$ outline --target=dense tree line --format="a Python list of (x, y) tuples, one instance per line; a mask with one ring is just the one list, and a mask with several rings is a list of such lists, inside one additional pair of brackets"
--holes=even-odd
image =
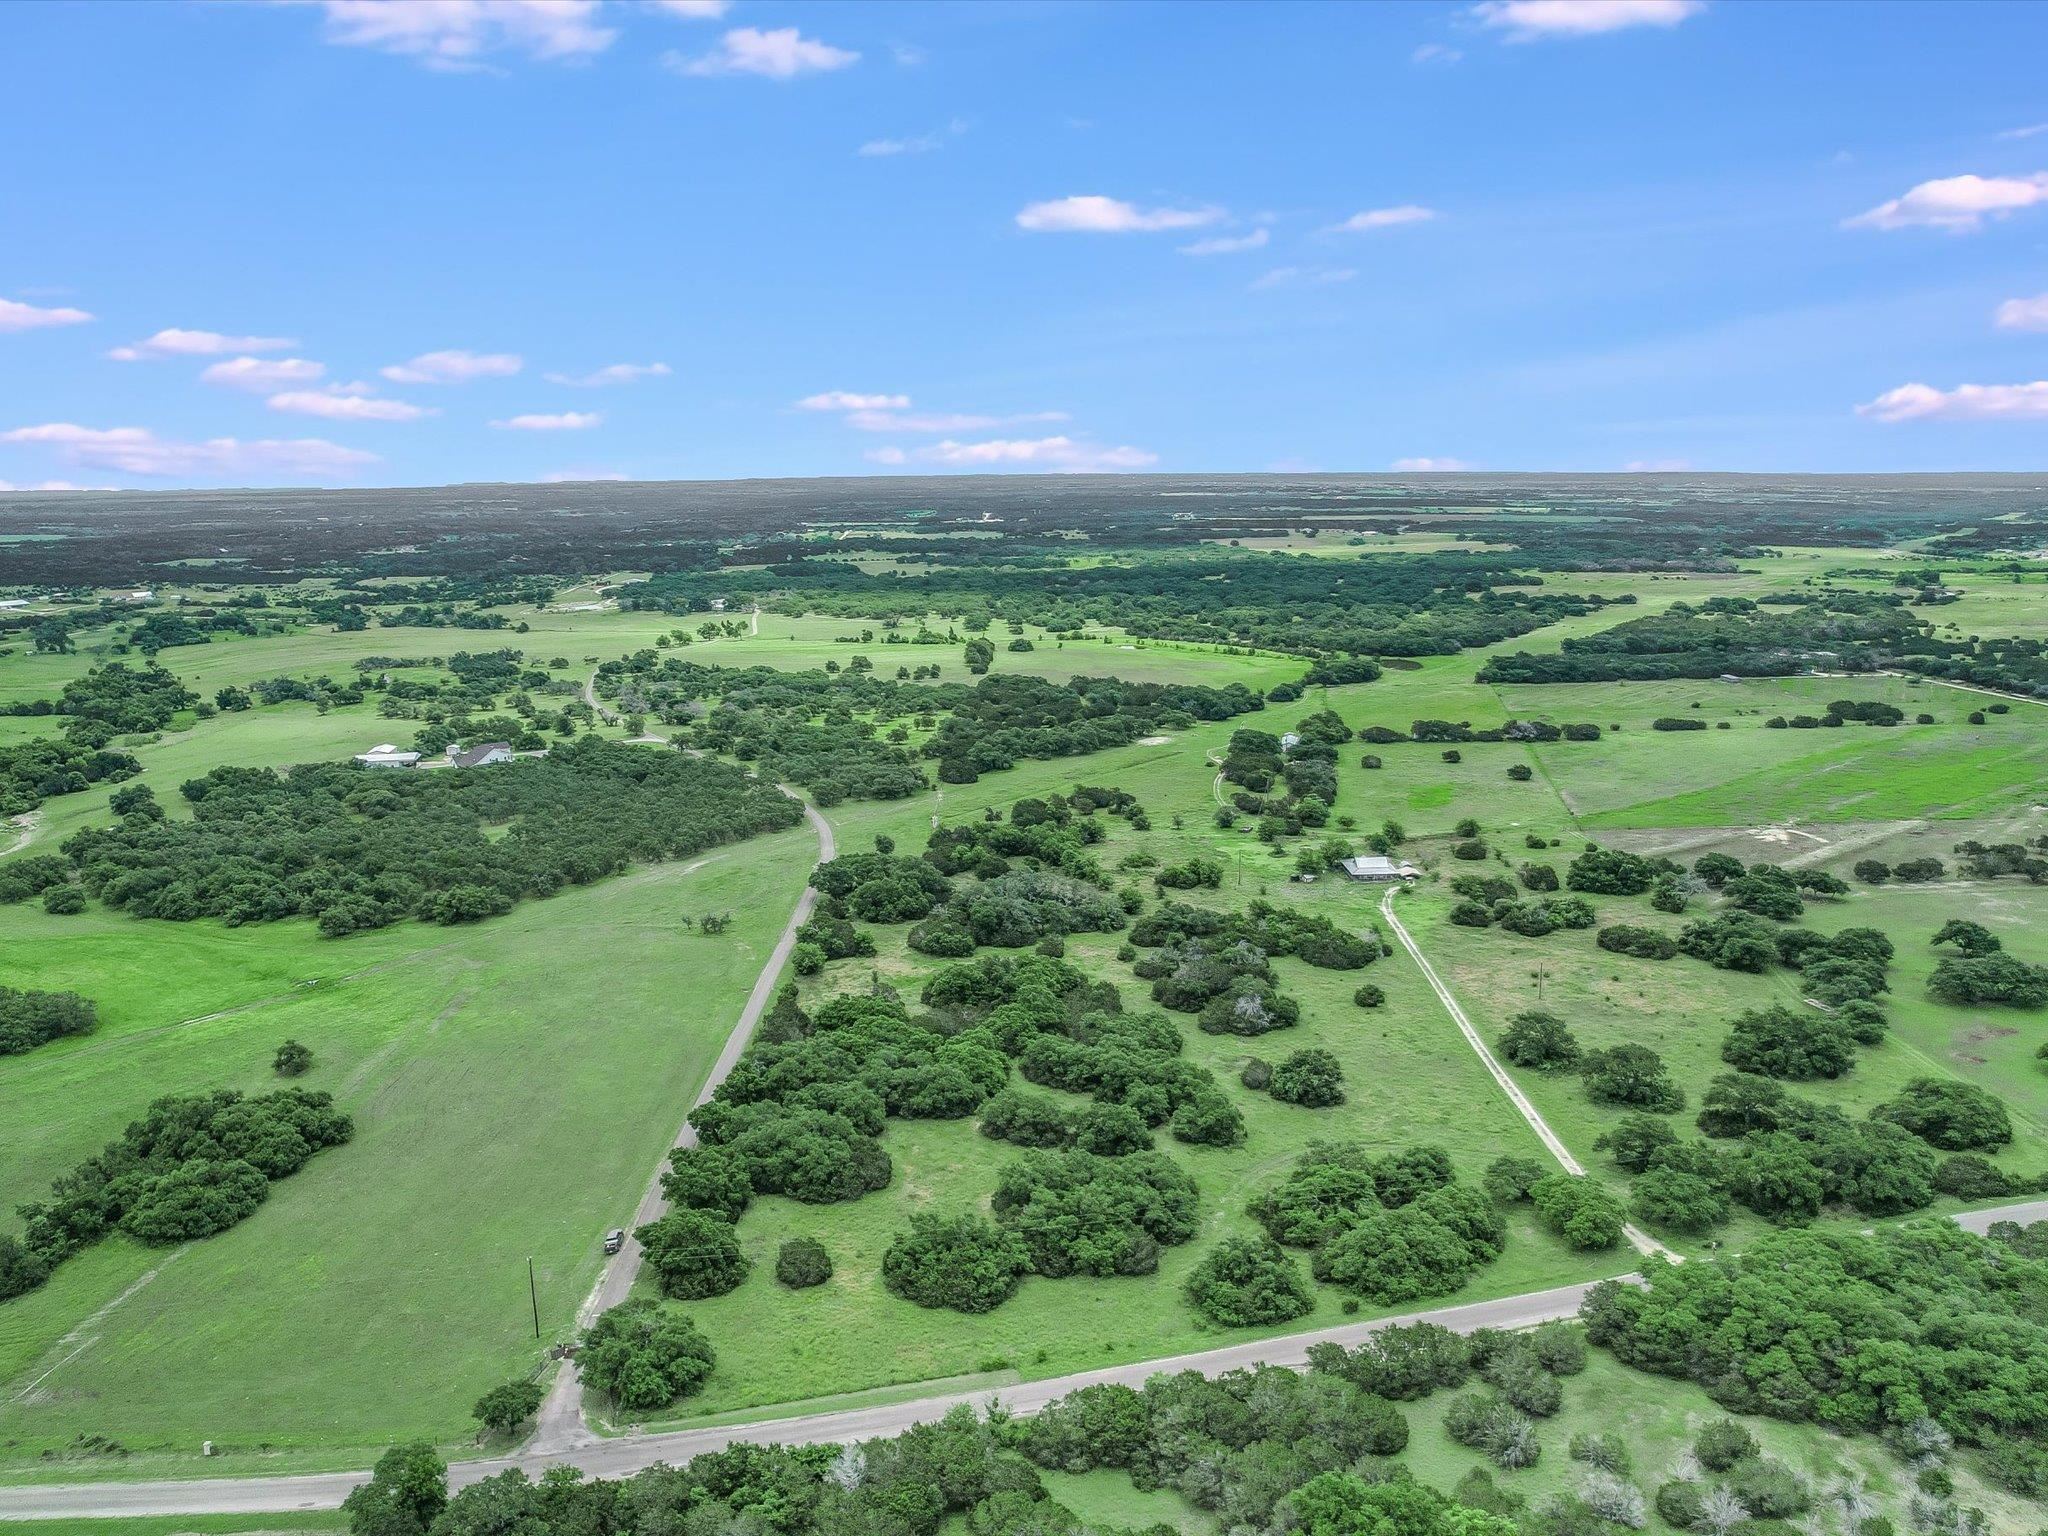
[(316, 1151), (348, 1141), (354, 1130), (349, 1116), (334, 1110), (330, 1094), (292, 1088), (251, 1098), (231, 1090), (159, 1099), (101, 1152), (53, 1182), (50, 1198), (18, 1207), (25, 1229), (20, 1241), (0, 1234), (0, 1301), (40, 1286), (55, 1266), (115, 1230), (146, 1244), (169, 1245), (210, 1236), (244, 1219), (268, 1197), (270, 1182), (294, 1174)]
[(88, 1033), (97, 1026), (97, 1009), (92, 1002), (76, 993), (18, 989), (0, 985), (0, 1056), (22, 1053), (60, 1037)]
[(1903, 661), (1920, 666), (1953, 644), (1935, 638), (1930, 625), (1907, 610), (1902, 600), (1889, 594), (1836, 593), (1778, 611), (1744, 598), (1714, 598), (1701, 605), (1676, 602), (1662, 613), (1630, 619), (1594, 635), (1567, 637), (1555, 653), (1518, 652), (1489, 658), (1476, 677), (1482, 683), (1557, 683), (1793, 675), (1822, 665), (1829, 671), (1868, 672)]
[[(407, 773), (337, 764), (303, 765), (280, 774), (266, 769), (219, 768), (182, 786), (192, 819), (173, 822), (132, 814), (111, 827), (84, 829), (63, 845), (88, 890), (108, 904), (144, 917), (185, 920), (212, 915), (236, 923), (309, 915), (332, 937), (410, 918), (459, 923), (504, 912), (521, 897), (547, 895), (618, 872), (635, 860), (672, 858), (796, 823), (801, 810), (772, 787), (718, 763), (585, 738), (540, 759), (524, 759), (484, 772)], [(510, 826), (501, 838), (485, 835), (494, 826)]]
[[(1568, 1536), (1570, 1527), (1549, 1524), (1545, 1513), (1509, 1519), (1520, 1497), (1469, 1477), (1452, 1498), (1419, 1482), (1394, 1458), (1408, 1446), (1408, 1421), (1394, 1402), (1355, 1381), (1348, 1360), (1303, 1374), (1271, 1366), (1209, 1379), (1191, 1371), (1152, 1378), (1141, 1390), (1116, 1385), (1088, 1386), (1024, 1420), (962, 1407), (900, 1435), (847, 1445), (741, 1445), (697, 1456), (681, 1467), (661, 1464), (619, 1482), (552, 1471), (537, 1482), (513, 1469), (450, 1493), (445, 1462), (424, 1442), (388, 1450), (344, 1507), (352, 1536), (695, 1536), (710, 1531), (764, 1536), (937, 1536), (942, 1528), (992, 1536), (1118, 1536), (1108, 1528), (1089, 1526), (1049, 1496), (1041, 1472), (1123, 1471), (1138, 1490), (1172, 1489), (1218, 1521), (1219, 1528), (1258, 1536)], [(1492, 1359), (1516, 1353), (1516, 1341), (1455, 1340), (1461, 1381), (1474, 1369), (1504, 1371)], [(1466, 1364), (1468, 1349), (1490, 1361), (1484, 1368)]]
[(1907, 1438), (1929, 1420), (1943, 1435), (1979, 1450), (1983, 1471), (2013, 1490), (2034, 1498), (2048, 1488), (2048, 1325), (2039, 1303), (2048, 1293), (2048, 1268), (2011, 1242), (1976, 1237), (1947, 1222), (1927, 1221), (1875, 1232), (1803, 1231), (1766, 1235), (1742, 1253), (1679, 1265), (1646, 1262), (1642, 1287), (1603, 1284), (1588, 1297), (1583, 1310), (1591, 1340), (1637, 1369), (1693, 1381), (1730, 1410)]

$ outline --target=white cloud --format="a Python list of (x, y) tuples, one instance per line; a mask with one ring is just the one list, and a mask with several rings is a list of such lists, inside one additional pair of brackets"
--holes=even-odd
[(1178, 209), (1166, 208), (1141, 209), (1131, 203), (1099, 195), (1079, 195), (1029, 204), (1015, 216), (1018, 227), (1033, 232), (1129, 233), (1195, 228), (1213, 224), (1224, 216), (1219, 208)]
[(743, 26), (726, 31), (715, 50), (693, 58), (673, 51), (663, 56), (664, 65), (677, 73), (693, 76), (747, 74), (784, 81), (806, 74), (834, 71), (857, 63), (860, 54), (801, 36), (795, 27), (766, 30)]
[(2002, 218), (2015, 211), (2048, 202), (2048, 171), (2017, 177), (1964, 175), (1921, 182), (1901, 196), (1845, 221), (1845, 226), (1893, 230), (1912, 227), (1930, 227), (1961, 233), (1977, 231), (1986, 219)]
[(604, 366), (581, 376), (556, 373), (544, 375), (549, 382), (568, 386), (589, 388), (636, 382), (644, 378), (667, 377), (673, 372), (667, 363), (656, 362), (648, 364), (622, 363)]
[(1361, 233), (1434, 220), (1440, 215), (1430, 207), (1409, 204), (1360, 211), (1330, 228), (1332, 232)]
[(927, 134), (909, 138), (868, 140), (859, 146), (857, 154), (863, 157), (890, 157), (902, 155), (928, 153), (941, 147), (944, 141), (938, 134)]
[(74, 307), (46, 307), (24, 302), (0, 298), (0, 333), (17, 332), (87, 323), (95, 318), (88, 312)]
[(438, 412), (406, 402), (376, 397), (367, 386), (358, 383), (314, 390), (286, 391), (272, 395), (267, 402), (269, 408), (284, 412), (309, 415), (332, 420), (396, 422), (414, 421)]
[(0, 493), (15, 493), (65, 491), (76, 491), (90, 489), (112, 489), (112, 487), (87, 487), (68, 481), (51, 479), (28, 485), (20, 485), (0, 479)]
[(805, 397), (797, 402), (798, 409), (817, 411), (868, 411), (905, 409), (910, 405), (910, 396), (899, 394), (866, 394), (837, 390), (830, 390)]
[(1292, 286), (1324, 286), (1350, 281), (1358, 275), (1355, 268), (1307, 268), (1295, 266), (1284, 266), (1269, 271), (1251, 282), (1249, 287), (1256, 291)]
[(1465, 461), (1451, 457), (1418, 456), (1401, 458), (1394, 461), (1390, 467), (1395, 472), (1454, 472), (1471, 470), (1474, 466)]
[(2007, 385), (1960, 385), (1946, 392), (1918, 382), (1902, 385), (1857, 408), (1857, 413), (1886, 423), (1919, 420), (1991, 420), (2048, 421), (2048, 380)]
[(1691, 471), (1694, 467), (1689, 461), (1682, 459), (1664, 459), (1660, 460), (1633, 460), (1624, 465), (1624, 472), (1633, 473), (1675, 473)]
[(2036, 331), (2048, 331), (2048, 292), (2031, 298), (2017, 298), (2004, 301), (1996, 311), (1996, 323), (2000, 328)]
[(141, 342), (112, 349), (107, 356), (118, 361), (138, 361), (171, 357), (223, 356), (232, 353), (260, 353), (286, 350), (298, 344), (291, 338), (230, 335), (202, 330), (169, 328), (161, 330)]
[(1200, 256), (1227, 254), (1263, 248), (1269, 241), (1269, 231), (1262, 227), (1240, 236), (1217, 236), (1200, 239), (1178, 248), (1183, 255)]
[(1069, 417), (1066, 412), (1050, 411), (1014, 414), (1005, 416), (968, 413), (939, 413), (907, 414), (890, 411), (864, 409), (851, 411), (845, 418), (847, 425), (863, 431), (878, 432), (901, 431), (924, 433), (977, 431), (1004, 425), (1066, 421)]
[(1454, 64), (1463, 58), (1462, 50), (1437, 43), (1425, 43), (1414, 49), (1410, 56), (1411, 62), (1415, 64)]
[(559, 413), (526, 413), (490, 422), (493, 428), (503, 430), (545, 432), (586, 430), (598, 426), (603, 420), (601, 413), (571, 411)]
[(1994, 136), (2000, 140), (2022, 140), (2048, 133), (2048, 123), (2037, 123), (2002, 131)]
[(278, 389), (285, 385), (313, 383), (323, 377), (326, 369), (318, 362), (302, 358), (264, 359), (251, 356), (242, 356), (211, 364), (199, 374), (201, 382), (261, 392)]
[(430, 69), (459, 72), (488, 68), (488, 55), (512, 51), (540, 61), (583, 61), (608, 48), (617, 36), (616, 30), (598, 25), (599, 0), (322, 0), (327, 42), (343, 46), (367, 47), (417, 60)]
[(388, 366), (380, 370), (383, 377), (394, 382), (413, 384), (437, 384), (466, 382), (474, 379), (517, 375), (523, 366), (523, 359), (515, 354), (480, 354), (461, 349), (451, 349), (420, 354), (406, 363)]
[(589, 482), (617, 482), (631, 480), (631, 476), (619, 471), (596, 469), (573, 469), (545, 473), (539, 477), (539, 483), (553, 484)]
[(683, 20), (718, 20), (730, 9), (731, 0), (652, 0), (657, 9)]
[(295, 479), (318, 479), (343, 474), (378, 460), (376, 455), (316, 438), (243, 440), (227, 437), (191, 442), (162, 439), (143, 427), (96, 429), (69, 423), (49, 423), (0, 431), (0, 442), (50, 446), (69, 462), (149, 477), (199, 476), (213, 479), (279, 475)]
[(1470, 13), (1482, 26), (1505, 32), (1510, 42), (1527, 42), (1545, 38), (1593, 36), (1641, 26), (1673, 27), (1704, 10), (1706, 0), (1482, 0)]
[(917, 45), (897, 42), (890, 45), (892, 58), (900, 66), (908, 68), (919, 67), (927, 61), (928, 56), (925, 50)]
[(1135, 447), (1094, 445), (1061, 435), (1037, 439), (996, 439), (974, 442), (949, 440), (911, 450), (884, 448), (871, 451), (867, 456), (873, 462), (892, 464), (915, 462), (958, 468), (994, 470), (1012, 468), (1080, 472), (1096, 472), (1146, 469), (1157, 463), (1157, 454)]

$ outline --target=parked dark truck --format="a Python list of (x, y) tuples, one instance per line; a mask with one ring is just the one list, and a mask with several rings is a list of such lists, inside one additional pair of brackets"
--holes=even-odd
[(611, 1229), (604, 1238), (603, 1247), (604, 1253), (608, 1255), (617, 1254), (622, 1248), (625, 1236), (623, 1229)]

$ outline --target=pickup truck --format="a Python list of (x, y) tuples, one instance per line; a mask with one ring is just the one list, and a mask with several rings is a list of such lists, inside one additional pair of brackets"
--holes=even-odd
[(621, 1251), (625, 1237), (624, 1229), (613, 1229), (606, 1234), (603, 1243), (603, 1252), (608, 1255), (614, 1255)]

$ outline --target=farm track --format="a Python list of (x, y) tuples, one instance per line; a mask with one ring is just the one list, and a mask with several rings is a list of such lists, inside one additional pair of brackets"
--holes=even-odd
[[(736, 1023), (691, 1107), (691, 1111), (709, 1101), (743, 1055), (796, 941), (796, 934), (815, 907), (816, 890), (807, 885), (762, 969)], [(588, 1327), (604, 1311), (627, 1299), (642, 1264), (642, 1249), (632, 1230), (660, 1218), (666, 1208), (660, 1182), (666, 1158), (656, 1169), (636, 1209), (621, 1251), (612, 1257), (577, 1314), (578, 1329)], [(528, 1455), (548, 1455), (601, 1442), (585, 1421), (581, 1377), (573, 1361), (563, 1361), (539, 1412)], [(788, 784), (777, 787), (800, 803), (818, 838), (820, 864), (836, 856), (836, 842), (829, 822)], [(672, 1149), (696, 1146), (696, 1132), (686, 1118), (671, 1142)]]
[[(1394, 911), (1395, 890), (1388, 890), (1380, 910), (1445, 1009), (1508, 1099), (1566, 1172), (1583, 1177), (1584, 1168), (1494, 1056), (1455, 997)], [(1681, 1262), (1683, 1258), (1631, 1223), (1623, 1223), (1623, 1234), (1639, 1253)]]

